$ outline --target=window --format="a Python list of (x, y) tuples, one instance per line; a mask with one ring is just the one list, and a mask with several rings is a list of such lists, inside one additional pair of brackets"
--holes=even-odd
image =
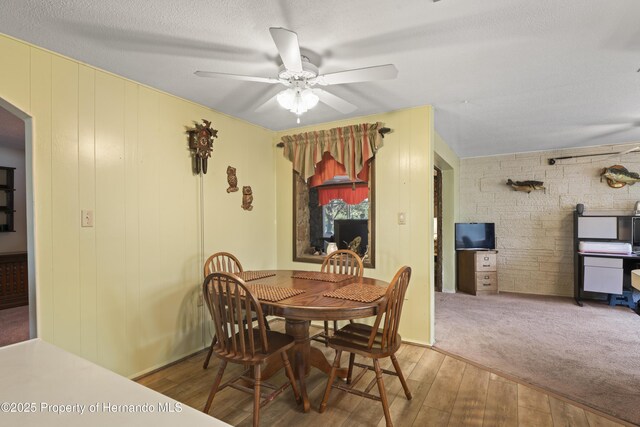
[[(368, 187), (368, 197), (358, 203), (350, 204), (339, 198), (332, 198), (323, 205), (320, 204), (319, 187), (310, 188), (297, 172), (293, 171), (293, 260), (302, 262), (321, 263), (324, 257), (324, 251), (329, 241), (333, 241), (336, 237), (335, 220), (343, 224), (347, 220), (354, 220), (354, 227), (346, 226), (347, 231), (343, 233), (342, 240), (350, 240), (354, 237), (349, 235), (355, 230), (362, 235), (361, 253), (365, 267), (375, 267), (375, 237), (374, 228), (375, 196), (374, 159), (370, 163), (368, 183), (361, 182), (356, 185)], [(339, 248), (346, 248), (344, 242), (337, 242)], [(351, 188), (350, 184), (346, 185)]]
[(332, 199), (330, 202), (322, 207), (323, 229), (323, 237), (328, 238), (334, 235), (334, 220), (347, 219), (368, 219), (369, 211), (369, 200), (367, 199), (360, 203), (355, 205), (349, 205), (341, 199)]
[[(374, 178), (375, 154), (383, 144), (382, 138), (389, 129), (380, 122), (353, 125), (283, 136), (278, 146), (283, 146), (283, 156), (293, 163), (293, 261), (322, 263), (327, 242), (325, 235), (333, 228), (339, 249), (347, 241), (350, 248), (360, 248), (365, 266), (374, 268), (375, 240), (375, 206), (374, 202), (375, 186)], [(340, 206), (336, 199), (341, 199), (347, 206)], [(363, 219), (337, 219), (341, 216)]]

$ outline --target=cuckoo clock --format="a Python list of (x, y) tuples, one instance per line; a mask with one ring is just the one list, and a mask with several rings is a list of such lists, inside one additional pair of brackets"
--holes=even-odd
[(217, 130), (211, 128), (211, 122), (203, 119), (203, 124), (196, 124), (194, 129), (190, 129), (187, 131), (189, 135), (189, 148), (194, 152), (195, 170), (196, 174), (200, 174), (201, 170), (206, 175), (207, 169), (208, 158), (211, 157), (212, 148), (214, 140), (217, 136)]

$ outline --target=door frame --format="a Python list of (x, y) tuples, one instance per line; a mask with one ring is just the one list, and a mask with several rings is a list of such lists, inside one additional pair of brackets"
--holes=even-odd
[(442, 183), (442, 172), (440, 168), (434, 165), (434, 217), (437, 221), (436, 235), (437, 237), (434, 248), (436, 255), (434, 262), (434, 290), (437, 292), (442, 292), (443, 286), (443, 229), (442, 225), (443, 220), (442, 209), (442, 192), (443, 188)]
[(27, 244), (28, 272), (29, 324), (29, 335), (31, 339), (38, 337), (37, 311), (37, 295), (35, 259), (36, 248), (34, 228), (34, 180), (33, 173), (34, 169), (33, 124), (33, 118), (29, 115), (0, 97), (0, 106), (24, 122), (25, 130), (25, 174), (26, 186), (25, 190), (26, 202), (26, 222)]

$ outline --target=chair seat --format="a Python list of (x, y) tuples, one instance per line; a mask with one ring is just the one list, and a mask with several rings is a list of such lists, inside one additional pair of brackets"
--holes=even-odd
[[(261, 342), (259, 329), (253, 329), (254, 343), (256, 350), (256, 354), (251, 358), (252, 364), (255, 362), (260, 363), (273, 355), (289, 349), (294, 345), (294, 338), (286, 334), (274, 331), (266, 330), (267, 340), (269, 347), (268, 352), (263, 352)], [(250, 358), (244, 358), (240, 355), (235, 357), (231, 355), (233, 351), (231, 347), (233, 342), (230, 338), (226, 347), (224, 349), (219, 341), (214, 345), (213, 350), (216, 355), (224, 358), (232, 362), (241, 363), (247, 363)], [(235, 339), (240, 347), (239, 334), (235, 334)], [(245, 342), (248, 349), (249, 343)]]
[(363, 356), (378, 358), (387, 357), (394, 353), (398, 350), (401, 339), (400, 334), (396, 334), (396, 345), (389, 347), (381, 347), (382, 337), (383, 333), (381, 329), (377, 331), (373, 346), (370, 350), (368, 347), (368, 342), (373, 328), (368, 325), (360, 323), (350, 323), (340, 329), (332, 336), (328, 338), (328, 343), (330, 347), (340, 349), (359, 354)]

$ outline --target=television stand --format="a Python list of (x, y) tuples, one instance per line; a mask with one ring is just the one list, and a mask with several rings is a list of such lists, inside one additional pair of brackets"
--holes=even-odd
[(498, 293), (497, 262), (497, 251), (493, 250), (479, 249), (475, 250), (457, 250), (457, 289), (462, 292), (468, 293), (473, 295), (494, 294)]

